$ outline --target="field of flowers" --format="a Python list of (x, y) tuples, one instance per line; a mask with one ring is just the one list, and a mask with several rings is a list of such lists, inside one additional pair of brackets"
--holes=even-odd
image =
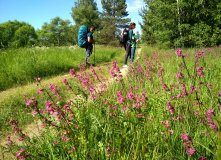
[(129, 66), (128, 73), (124, 79), (121, 73), (117, 61), (113, 61), (111, 65), (107, 66), (108, 70), (112, 77), (113, 82), (106, 82), (99, 66), (86, 68), (84, 64), (79, 64), (79, 73), (74, 69), (70, 69), (71, 79), (63, 78), (63, 85), (67, 88), (67, 93), (74, 93), (74, 97), (66, 99), (60, 92), (59, 86), (51, 84), (47, 87), (41, 85), (41, 78), (36, 78), (37, 84), (39, 88), (37, 94), (43, 96), (45, 105), (39, 105), (39, 100), (26, 94), (24, 95), (25, 103), (32, 111), (33, 118), (42, 120), (42, 126), (45, 130), (41, 136), (30, 138), (25, 134), (16, 119), (11, 119), (10, 123), (21, 144), (17, 145), (10, 139), (10, 135), (7, 136), (8, 146), (5, 150), (12, 152), (17, 158), (38, 159), (126, 159), (177, 159), (181, 160), (192, 159), (198, 159), (202, 160), (211, 159), (220, 159), (220, 140), (221, 134), (220, 130), (221, 122), (220, 114), (221, 100), (221, 47), (214, 47), (210, 48), (205, 48), (186, 50), (181, 49), (162, 51), (153, 50), (150, 52), (148, 48), (143, 48), (139, 59), (133, 64)]

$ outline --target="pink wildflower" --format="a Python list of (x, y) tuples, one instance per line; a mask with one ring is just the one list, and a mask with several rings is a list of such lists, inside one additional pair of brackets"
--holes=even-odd
[(204, 68), (202, 67), (197, 67), (197, 71), (198, 75), (201, 75), (199, 76), (204, 77), (204, 72), (203, 74)]
[(69, 151), (69, 154), (73, 152), (75, 147), (73, 146), (71, 146), (71, 151)]
[(181, 116), (177, 117), (178, 121), (180, 118), (180, 120), (184, 118)]
[(37, 93), (38, 94), (42, 95), (40, 94), (46, 89), (40, 89), (40, 87)]
[(187, 133), (185, 131), (181, 136), (181, 140), (191, 141), (191, 139)]
[(208, 160), (206, 157), (202, 156), (201, 156), (199, 160)]
[(63, 80), (64, 87), (65, 86), (69, 84), (69, 83), (66, 78), (66, 76)]
[(123, 107), (122, 110), (124, 111), (130, 107)]
[(40, 83), (41, 79), (42, 78), (36, 78), (35, 76), (35, 80)]
[(179, 71), (177, 71), (176, 79), (177, 77), (177, 79), (182, 78), (184, 78), (184, 74)]
[(221, 97), (221, 90), (220, 93), (219, 92), (218, 97)]
[(169, 131), (172, 135), (174, 132), (173, 130), (169, 130)]
[(76, 73), (75, 69), (70, 69), (69, 72), (71, 75), (71, 76), (75, 75), (76, 77)]
[(54, 144), (58, 144), (58, 140), (54, 140)]
[(91, 100), (95, 100), (96, 98), (97, 97), (93, 94), (90, 95)]
[(19, 157), (19, 160), (22, 160), (30, 156), (29, 154), (25, 154), (25, 150), (26, 149), (22, 148), (17, 152), (16, 153), (16, 158), (18, 159)]
[(179, 49), (175, 51), (175, 54), (177, 55), (177, 59), (179, 57), (184, 57), (183, 53), (182, 55), (182, 51), (179, 47)]
[(127, 93), (127, 95), (129, 99), (129, 100), (133, 100), (134, 99), (134, 95), (131, 91)]
[(186, 148), (186, 151), (188, 155), (192, 156), (192, 154), (193, 154), (197, 151), (195, 149), (191, 148)]
[(110, 116), (115, 116), (115, 114), (114, 113), (110, 113)]
[(19, 141), (25, 140), (24, 139), (26, 135), (25, 134), (21, 134)]
[(25, 93), (22, 98), (24, 99), (25, 98), (29, 96), (27, 95), (29, 94)]

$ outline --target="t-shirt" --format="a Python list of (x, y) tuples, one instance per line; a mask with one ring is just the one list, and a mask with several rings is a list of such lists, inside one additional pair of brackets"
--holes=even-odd
[[(89, 36), (90, 38), (91, 36), (91, 40), (93, 40), (93, 38), (92, 33), (88, 32), (87, 35), (87, 41)], [(92, 45), (92, 43), (88, 42), (89, 45)]]
[(133, 48), (135, 44), (134, 40), (135, 42), (136, 37), (134, 33), (133, 34), (133, 30), (129, 30), (128, 36), (128, 40), (132, 42), (130, 43), (132, 46)]

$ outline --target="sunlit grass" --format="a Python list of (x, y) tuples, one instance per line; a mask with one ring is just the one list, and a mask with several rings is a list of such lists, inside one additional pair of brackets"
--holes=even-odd
[[(130, 65), (126, 78), (122, 77), (119, 68), (122, 64), (117, 65), (115, 60), (109, 66), (108, 70), (112, 77), (114, 77), (115, 83), (108, 84), (102, 80), (99, 67), (87, 69), (84, 73), (84, 67), (78, 72), (73, 71), (71, 77), (67, 77), (65, 85), (60, 84), (58, 96), (56, 88), (49, 89), (43, 85), (43, 82), (39, 82), (39, 87), (46, 90), (42, 90), (42, 95), (30, 95), (24, 99), (30, 102), (26, 107), (30, 107), (35, 119), (40, 119), (45, 127), (45, 132), (39, 137), (32, 138), (30, 144), (27, 140), (22, 140), (27, 144), (22, 146), (14, 145), (9, 146), (16, 151), (22, 148), (29, 154), (30, 158), (34, 158), (69, 159), (99, 159), (175, 159), (183, 160), (188, 159), (218, 159), (217, 153), (218, 151), (218, 134), (221, 99), (221, 85), (219, 82), (221, 77), (220, 73), (221, 49), (216, 47), (210, 48), (202, 48), (199, 50), (178, 50), (175, 55), (175, 50), (156, 50), (153, 48), (144, 47), (140, 56), (133, 65)], [(69, 96), (69, 91), (75, 95), (81, 95), (81, 99), (74, 99)], [(47, 102), (47, 107), (40, 105)], [(16, 124), (16, 129), (23, 127)], [(69, 89), (68, 94), (65, 89)], [(59, 96), (63, 97), (59, 100)], [(38, 105), (34, 102), (38, 101)]]
[[(28, 83), (33, 82), (35, 77), (41, 77), (42, 79), (46, 79), (51, 77), (68, 73), (69, 69), (73, 68), (77, 69), (79, 64), (85, 62), (85, 49), (80, 48), (76, 46), (70, 47), (48, 47), (24, 48), (14, 49), (0, 50), (0, 78), (1, 76), (0, 83), (0, 91), (4, 91), (4, 90), (18, 86), (24, 85)], [(101, 46), (97, 45), (93, 48), (95, 48), (95, 55), (94, 51), (90, 58), (91, 64), (96, 64), (96, 65), (109, 62), (114, 59), (116, 59), (121, 55), (123, 50), (119, 48), (115, 49), (105, 46)]]

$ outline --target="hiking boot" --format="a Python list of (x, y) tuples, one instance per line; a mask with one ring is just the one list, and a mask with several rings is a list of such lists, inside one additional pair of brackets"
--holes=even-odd
[(126, 68), (128, 67), (126, 63), (123, 67)]

